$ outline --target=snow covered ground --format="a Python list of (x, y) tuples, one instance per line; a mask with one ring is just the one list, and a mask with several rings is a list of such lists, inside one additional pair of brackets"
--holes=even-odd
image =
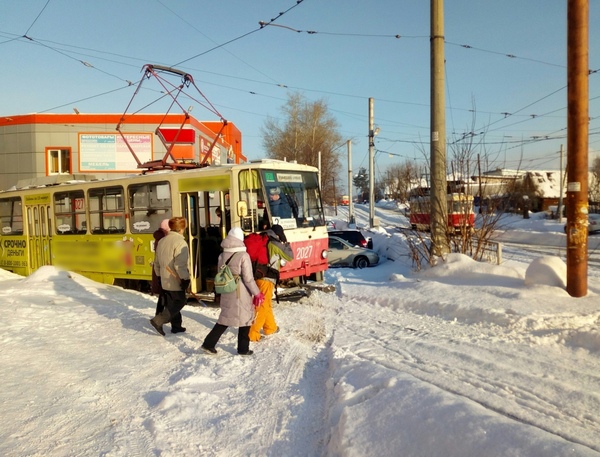
[[(209, 356), (198, 349), (219, 314), (217, 307), (187, 306), (183, 313), (187, 333), (160, 337), (149, 325), (156, 298), (92, 282), (78, 275), (45, 266), (26, 279), (0, 270), (0, 311), (6, 318), (0, 341), (2, 425), (0, 432), (0, 456), (399, 456), (403, 457), (560, 456), (600, 456), (600, 271), (590, 267), (587, 297), (571, 298), (559, 284), (564, 280), (564, 263), (559, 257), (546, 258), (506, 248), (501, 266), (474, 262), (465, 256), (451, 255), (441, 265), (418, 272), (413, 271), (399, 228), (408, 225), (401, 213), (382, 207), (376, 208), (383, 227), (370, 235), (384, 260), (378, 266), (364, 270), (330, 269), (325, 281), (335, 287), (335, 293), (316, 292), (297, 302), (283, 302), (274, 308), (281, 332), (252, 345), (254, 357), (236, 356), (236, 330), (228, 330), (217, 347), (218, 356)], [(529, 233), (535, 239), (563, 232), (561, 223), (536, 217), (526, 220), (513, 216), (509, 228)], [(359, 228), (366, 226), (368, 207), (356, 207)]]

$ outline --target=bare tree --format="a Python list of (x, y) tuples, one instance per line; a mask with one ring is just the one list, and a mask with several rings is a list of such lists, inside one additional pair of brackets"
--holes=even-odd
[[(476, 129), (475, 113), (471, 123), (463, 133), (453, 135), (447, 144), (448, 156), (447, 168), (448, 182), (447, 193), (457, 193), (475, 197), (479, 204), (479, 208), (474, 227), (469, 222), (470, 205), (466, 204), (472, 197), (467, 198), (461, 207), (464, 212), (462, 219), (463, 225), (448, 233), (450, 242), (451, 251), (466, 254), (477, 260), (494, 258), (495, 244), (492, 240), (495, 230), (500, 229), (502, 216), (507, 209), (521, 205), (525, 200), (518, 170), (514, 173), (506, 174), (497, 165), (503, 145), (491, 152), (485, 142), (486, 129)], [(435, 263), (436, 259), (430, 251), (429, 239), (422, 234), (414, 231), (407, 236), (413, 261), (419, 269), (422, 262)], [(425, 146), (421, 144), (419, 148), (427, 161), (428, 156)], [(494, 175), (485, 175), (485, 171), (495, 169), (499, 172)]]
[(288, 101), (282, 108), (283, 118), (281, 122), (272, 118), (268, 118), (261, 130), (263, 137), (263, 144), (270, 158), (292, 161), (317, 167), (318, 163), (319, 151), (321, 155), (321, 178), (323, 198), (326, 202), (335, 202), (334, 188), (341, 168), (339, 146), (341, 142), (341, 136), (338, 132), (338, 124), (336, 120), (330, 113), (325, 100), (309, 101), (298, 93), (288, 94)]
[(591, 180), (588, 192), (589, 192), (589, 199), (592, 206), (596, 207), (600, 206), (600, 157), (596, 157), (593, 161), (591, 171)]
[(385, 170), (383, 183), (387, 191), (386, 193), (393, 199), (403, 203), (408, 201), (410, 191), (418, 181), (418, 170), (414, 163), (407, 161), (405, 163), (391, 166)]

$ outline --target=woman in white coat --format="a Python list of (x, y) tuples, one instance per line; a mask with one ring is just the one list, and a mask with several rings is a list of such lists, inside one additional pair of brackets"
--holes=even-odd
[(217, 354), (215, 347), (222, 335), (229, 326), (238, 327), (238, 335), (237, 352), (241, 355), (252, 355), (253, 351), (249, 350), (249, 331), (254, 318), (254, 305), (265, 300), (254, 279), (251, 261), (243, 241), (244, 235), (242, 229), (237, 227), (230, 230), (227, 236), (222, 242), (223, 253), (219, 256), (218, 265), (219, 270), (223, 264), (229, 260), (228, 266), (234, 275), (239, 275), (240, 279), (237, 290), (229, 293), (222, 294), (220, 301), (221, 312), (215, 325), (202, 344), (202, 350), (212, 354)]

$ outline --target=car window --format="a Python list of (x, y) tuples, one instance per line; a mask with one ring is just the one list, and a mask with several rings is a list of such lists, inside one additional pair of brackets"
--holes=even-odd
[(343, 243), (337, 239), (331, 238), (329, 240), (329, 247), (335, 249), (343, 249)]

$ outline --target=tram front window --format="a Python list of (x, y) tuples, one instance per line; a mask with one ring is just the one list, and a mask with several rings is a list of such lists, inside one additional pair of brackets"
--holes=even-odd
[(317, 174), (312, 172), (267, 170), (261, 170), (266, 199), (259, 196), (259, 201), (268, 202), (268, 213), (266, 207), (263, 216), (263, 221), (268, 221), (269, 212), (272, 224), (278, 224), (287, 229), (308, 226), (321, 226), (325, 224), (319, 191)]

